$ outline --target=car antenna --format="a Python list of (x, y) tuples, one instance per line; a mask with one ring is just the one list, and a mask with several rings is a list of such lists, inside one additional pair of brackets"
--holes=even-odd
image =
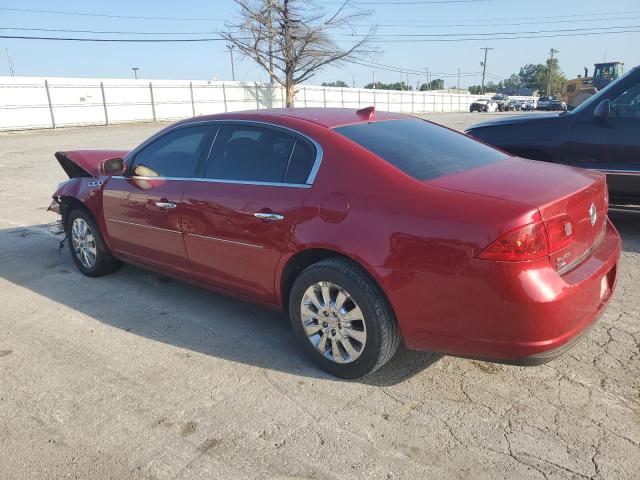
[(356, 112), (358, 115), (363, 116), (370, 120), (374, 118), (375, 118), (375, 106), (370, 106), (357, 110)]

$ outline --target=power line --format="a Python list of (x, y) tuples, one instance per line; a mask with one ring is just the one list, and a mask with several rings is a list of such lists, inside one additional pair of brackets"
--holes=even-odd
[[(595, 33), (594, 30), (612, 31), (621, 29), (640, 28), (640, 25), (626, 25), (620, 26), (586, 28), (543, 30), (512, 32), (487, 32), (428, 34), (407, 34), (403, 33), (391, 34), (374, 34), (372, 38), (403, 37), (421, 38), (426, 37), (430, 38), (449, 37), (458, 38), (472, 36), (491, 37), (497, 35), (510, 35), (554, 33), (562, 33), (587, 31)], [(157, 31), (153, 32), (125, 31), (85, 30), (14, 27), (0, 27), (0, 30), (31, 31), (38, 31), (64, 33), (118, 34), (135, 35), (212, 35), (224, 33), (220, 31), (180, 32), (165, 32)], [(337, 34), (333, 36), (342, 36), (351, 38), (355, 36), (363, 36), (364, 34)]]
[[(406, 23), (376, 23), (375, 26), (382, 27), (398, 27), (421, 28), (440, 28), (463, 27), (477, 27), (479, 22), (455, 24), (447, 24), (415, 25), (408, 22)], [(613, 21), (632, 20), (640, 19), (640, 16), (632, 16), (630, 17), (598, 18), (561, 20), (551, 21), (544, 21), (536, 22), (540, 24), (580, 23), (591, 22)], [(483, 23), (482, 27), (513, 26), (531, 25), (531, 21), (526, 22), (506, 23), (493, 23), (489, 24)], [(360, 26), (366, 27), (370, 25), (361, 24)]]
[(223, 37), (217, 38), (169, 39), (118, 39), (96, 38), (54, 37), (22, 36), (0, 35), (0, 38), (8, 39), (31, 40), (60, 41), (96, 42), (100, 42), (135, 43), (160, 43), (183, 42), (205, 42), (226, 41)]
[(426, 39), (422, 38), (404, 39), (395, 40), (391, 39), (386, 40), (384, 39), (378, 41), (375, 43), (398, 43), (419, 42), (423, 43), (438, 42), (456, 42), (479, 41), (488, 41), (529, 39), (566, 37), (583, 36), (596, 35), (608, 35), (624, 33), (638, 33), (640, 30), (636, 29), (624, 30), (597, 32), (574, 33), (543, 35), (508, 36), (492, 37), (456, 38), (448, 38)]
[[(387, 5), (411, 5), (434, 4), (445, 4), (468, 3), (472, 3), (491, 2), (496, 0), (421, 0), (410, 0), (406, 1), (381, 1), (377, 2), (373, 1), (355, 1), (354, 4), (361, 5), (369, 5), (374, 6), (378, 5), (382, 6)], [(344, 2), (327, 2), (333, 4), (344, 4)]]
[(43, 13), (47, 14), (64, 15), (85, 16), (124, 19), (158, 20), (169, 20), (192, 21), (222, 21), (225, 19), (215, 18), (206, 18), (198, 17), (200, 18), (182, 17), (157, 17), (141, 16), (121, 15), (103, 14), (87, 12), (66, 11), (50, 10), (26, 9), (20, 8), (0, 7), (0, 10), (27, 13)]
[(80, 33), (103, 34), (114, 34), (137, 35), (203, 35), (220, 34), (223, 32), (217, 31), (195, 31), (189, 32), (185, 31), (179, 32), (153, 31), (154, 32), (122, 31), (92, 30), (57, 29), (43, 28), (11, 27), (0, 27), (0, 30), (29, 31), (39, 31), (57, 33)]
[[(529, 31), (509, 32), (496, 32), (484, 33), (480, 32), (466, 33), (454, 33), (432, 34), (406, 34), (402, 33), (394, 34), (377, 34), (371, 35), (375, 38), (380, 37), (452, 37), (483, 36), (488, 37), (498, 35), (510, 35), (550, 33), (559, 33), (574, 32), (600, 30), (604, 30), (606, 31), (625, 28), (640, 28), (640, 25), (625, 25), (623, 26), (601, 27), (568, 29), (546, 30)], [(335, 36), (355, 36), (350, 34), (344, 34), (340, 35), (336, 34)]]
[[(477, 25), (477, 21), (503, 21), (524, 20), (553, 19), (566, 18), (575, 19), (579, 17), (597, 17), (597, 20), (612, 20), (608, 18), (602, 18), (611, 15), (635, 15), (640, 14), (640, 11), (618, 11), (616, 12), (600, 12), (584, 14), (559, 15), (547, 16), (508, 17), (480, 18), (475, 19)], [(394, 22), (411, 24), (412, 23), (421, 22), (421, 20), (388, 20)], [(441, 23), (446, 23), (459, 22), (460, 19), (451, 20), (437, 19), (432, 20)]]
[[(486, 37), (460, 38), (422, 38), (400, 39), (385, 39), (377, 40), (376, 43), (397, 43), (418, 42), (422, 43), (441, 42), (448, 42), (487, 41), (547, 38), (599, 35), (608, 35), (626, 33), (636, 33), (640, 32), (640, 27), (636, 26), (619, 28), (634, 28), (627, 30), (622, 30), (598, 32), (572, 33), (541, 35)], [(6, 35), (0, 35), (0, 38), (6, 39), (27, 40), (62, 41), (94, 42), (139, 43), (205, 42), (225, 41), (223, 37), (215, 38), (202, 38), (144, 39), (118, 38), (119, 39), (105, 38), (54, 37), (34, 36)]]

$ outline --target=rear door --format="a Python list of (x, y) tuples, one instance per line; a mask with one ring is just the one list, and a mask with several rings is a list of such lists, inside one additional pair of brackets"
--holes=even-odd
[(149, 265), (180, 273), (191, 273), (191, 268), (187, 257), (182, 235), (181, 220), (183, 213), (182, 196), (187, 183), (195, 174), (199, 161), (208, 153), (213, 132), (211, 126), (200, 125), (179, 127), (158, 137), (138, 151), (128, 161), (128, 174), (121, 177), (112, 177), (105, 186), (103, 201), (106, 226), (114, 252)]
[(635, 81), (611, 100), (611, 109), (610, 118), (605, 122), (595, 122), (590, 112), (584, 112), (575, 123), (571, 137), (571, 165), (598, 170), (606, 172), (609, 190), (614, 201), (640, 201), (640, 81)]
[(207, 162), (200, 175), (199, 181), (191, 182), (184, 194), (184, 211), (183, 218), (184, 240), (194, 273), (201, 280), (261, 300), (273, 302), (275, 298), (275, 270), (286, 248), (299, 217), (302, 204), (311, 186), (310, 174), (319, 152), (314, 143), (294, 132), (263, 124), (235, 122), (221, 125)]

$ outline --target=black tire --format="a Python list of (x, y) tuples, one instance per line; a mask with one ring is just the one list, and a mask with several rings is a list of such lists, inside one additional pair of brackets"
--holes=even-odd
[[(296, 279), (291, 290), (289, 300), (289, 314), (294, 333), (303, 349), (320, 368), (335, 376), (348, 379), (358, 378), (373, 372), (388, 362), (396, 352), (401, 342), (401, 336), (393, 313), (386, 299), (376, 284), (357, 264), (342, 258), (331, 258), (314, 264), (303, 271)], [(366, 329), (366, 341), (358, 357), (349, 363), (337, 363), (319, 352), (305, 332), (301, 314), (301, 306), (304, 295), (308, 288), (320, 282), (329, 282), (346, 290), (362, 312), (363, 319)]]
[[(111, 273), (119, 267), (120, 262), (111, 255), (107, 248), (100, 231), (92, 215), (84, 209), (77, 208), (70, 212), (67, 217), (65, 227), (65, 233), (71, 256), (78, 269), (85, 275), (91, 277), (97, 277)], [(93, 243), (95, 246), (95, 262), (90, 266), (84, 265), (73, 244), (72, 231), (75, 219), (80, 219), (87, 223), (93, 237)]]

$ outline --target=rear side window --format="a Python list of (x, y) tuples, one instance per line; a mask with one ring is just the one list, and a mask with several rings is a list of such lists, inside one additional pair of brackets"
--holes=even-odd
[(404, 120), (392, 120), (350, 125), (335, 128), (335, 131), (347, 137), (416, 179), (421, 180), (430, 180), (504, 160), (510, 156), (463, 135), (425, 121), (410, 119)]
[(305, 140), (279, 129), (248, 125), (226, 125), (221, 127), (216, 139), (204, 174), (205, 178), (234, 181), (305, 184), (315, 159), (315, 149)]

